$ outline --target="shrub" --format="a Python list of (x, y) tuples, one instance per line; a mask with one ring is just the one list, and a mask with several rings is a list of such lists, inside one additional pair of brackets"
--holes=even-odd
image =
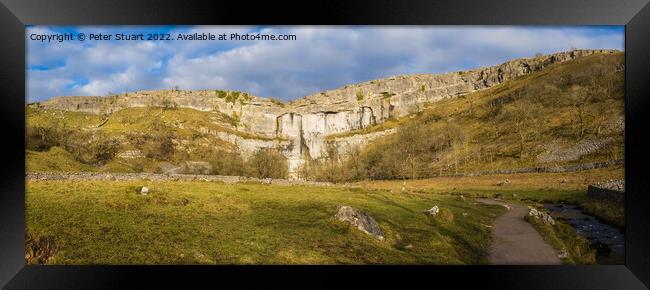
[(446, 208), (442, 208), (440, 211), (440, 212), (437, 217), (437, 221), (438, 220), (444, 223), (452, 223), (454, 220), (454, 215), (452, 211)]
[(155, 120), (147, 127), (146, 132), (151, 132), (147, 134), (140, 134), (134, 133), (127, 135), (129, 142), (138, 149), (148, 158), (167, 161), (172, 159), (176, 152), (174, 143), (173, 142), (174, 136), (171, 127), (167, 126), (163, 121)]
[(359, 163), (366, 176), (371, 179), (400, 179), (407, 178), (412, 179), (432, 176), (430, 168), (436, 161), (438, 155), (451, 149), (453, 145), (462, 142), (464, 134), (459, 127), (448, 123), (440, 122), (431, 124), (421, 123), (409, 123), (399, 128), (397, 133), (367, 147), (361, 152)]
[(225, 99), (227, 95), (227, 92), (226, 92), (222, 90), (215, 90), (215, 93), (218, 98)]
[(232, 114), (232, 116), (230, 118), (230, 122), (232, 126), (236, 126), (240, 123), (241, 119), (237, 112), (233, 111)]
[(359, 91), (357, 91), (356, 96), (358, 102), (359, 100), (359, 102), (363, 100), (364, 99), (364, 95), (363, 92)]
[(285, 103), (280, 100), (276, 98), (271, 98), (273, 97), (269, 98), (272, 103), (281, 107), (285, 107)]
[(226, 95), (225, 100), (227, 102), (232, 103), (234, 104), (237, 100), (239, 98), (240, 94), (239, 92), (231, 92)]
[(263, 148), (256, 151), (249, 159), (246, 163), (247, 172), (251, 176), (259, 178), (286, 178), (288, 174), (288, 165), (286, 157), (281, 154), (278, 150), (270, 148)]
[(244, 168), (245, 166), (244, 160), (241, 155), (237, 152), (230, 152), (222, 150), (216, 150), (212, 155), (209, 162), (211, 166), (211, 170), (210, 174), (218, 175), (241, 176), (245, 174)]
[(57, 253), (58, 249), (57, 245), (54, 243), (54, 239), (50, 236), (41, 236), (33, 234), (32, 232), (28, 230), (25, 235), (25, 260), (26, 264), (30, 265), (39, 264), (45, 264), (53, 260), (53, 256)]
[(42, 151), (46, 151), (55, 146), (61, 146), (64, 142), (65, 137), (67, 134), (65, 130), (61, 128), (54, 126), (33, 126), (31, 127), (27, 127), (26, 132), (26, 148), (29, 150)]
[(169, 133), (163, 133), (159, 135), (151, 135), (147, 136), (147, 142), (143, 146), (142, 150), (146, 157), (158, 160), (170, 160), (174, 155), (175, 151), (175, 147), (173, 141), (173, 135)]
[(161, 104), (164, 111), (165, 110), (175, 109), (178, 107), (177, 103), (170, 98), (168, 97), (163, 98), (163, 99)]
[(359, 161), (359, 154), (360, 150), (356, 147), (347, 148), (344, 154), (340, 154), (338, 149), (333, 143), (327, 143), (321, 154), (321, 158), (315, 159), (308, 158), (300, 169), (298, 173), (300, 177), (310, 180), (315, 180), (331, 182), (335, 183), (355, 180), (359, 180), (365, 178), (362, 168)]
[(79, 162), (90, 165), (102, 165), (114, 158), (118, 151), (120, 146), (119, 142), (115, 139), (107, 136), (99, 132), (92, 133), (80, 132), (71, 132), (63, 145), (64, 149), (72, 154)]

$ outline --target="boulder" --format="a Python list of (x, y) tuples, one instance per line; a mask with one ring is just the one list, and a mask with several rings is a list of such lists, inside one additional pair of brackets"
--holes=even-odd
[(143, 195), (147, 195), (149, 191), (148, 187), (143, 186), (140, 191), (141, 194)]
[(380, 240), (384, 240), (384, 233), (374, 219), (368, 214), (364, 212), (356, 210), (350, 206), (340, 205), (338, 208), (338, 213), (334, 216), (340, 220), (340, 221), (344, 221), (349, 223), (365, 233), (375, 237)]
[(433, 216), (436, 216), (439, 212), (439, 207), (436, 205), (432, 207), (432, 208), (428, 210), (424, 210), (424, 212), (429, 214)]

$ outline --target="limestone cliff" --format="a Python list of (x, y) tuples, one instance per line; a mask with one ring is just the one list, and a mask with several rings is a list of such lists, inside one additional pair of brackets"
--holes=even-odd
[[(44, 102), (28, 104), (37, 108), (84, 112), (96, 114), (109, 114), (125, 108), (170, 106), (207, 111), (218, 111), (232, 117), (237, 123), (237, 130), (262, 137), (258, 140), (245, 139), (226, 134), (220, 138), (237, 145), (243, 152), (250, 152), (256, 148), (275, 146), (280, 146), (289, 160), (291, 172), (295, 172), (304, 157), (318, 158), (323, 150), (327, 136), (351, 131), (381, 123), (389, 119), (402, 117), (422, 110), (425, 104), (432, 103), (445, 98), (453, 97), (488, 88), (517, 77), (540, 70), (550, 65), (597, 53), (615, 53), (611, 50), (574, 50), (553, 54), (512, 60), (499, 65), (471, 70), (441, 74), (402, 75), (380, 80), (374, 80), (313, 94), (286, 104), (279, 103), (270, 99), (232, 92), (207, 90), (141, 91), (105, 97), (56, 97)], [(355, 135), (348, 137), (339, 137), (329, 141), (339, 145), (360, 146), (391, 132), (379, 134)], [(280, 138), (288, 141), (269, 141), (263, 138)]]

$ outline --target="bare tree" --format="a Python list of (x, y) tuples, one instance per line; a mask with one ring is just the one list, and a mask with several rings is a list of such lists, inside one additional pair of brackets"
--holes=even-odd
[(592, 97), (586, 89), (580, 87), (576, 87), (572, 89), (571, 94), (574, 109), (574, 113), (577, 129), (577, 137), (582, 138), (586, 132), (588, 120), (590, 116), (588, 113), (588, 105), (591, 101)]
[(519, 158), (522, 159), (526, 150), (526, 145), (532, 138), (535, 134), (537, 127), (533, 124), (531, 115), (534, 110), (538, 109), (536, 105), (528, 101), (521, 100), (512, 104), (510, 108), (509, 116), (512, 120), (513, 128), (513, 132), (517, 137), (519, 146)]

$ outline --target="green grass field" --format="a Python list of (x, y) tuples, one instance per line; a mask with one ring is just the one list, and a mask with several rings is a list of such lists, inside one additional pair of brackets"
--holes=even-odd
[[(392, 193), (386, 190), (361, 188), (263, 185), (250, 183), (230, 185), (210, 182), (148, 181), (31, 181), (27, 182), (26, 209), (28, 248), (35, 250), (37, 258), (28, 259), (27, 263), (64, 264), (486, 264), (490, 238), (489, 224), (505, 210), (500, 207), (479, 204), (450, 195), (409, 193)], [(386, 234), (386, 240), (380, 241), (335, 218), (336, 206), (342, 203), (367, 212), (375, 219)], [(442, 213), (436, 218), (428, 217), (422, 211), (438, 204)], [(138, 191), (142, 185), (151, 188), (148, 196), (141, 196)]]

